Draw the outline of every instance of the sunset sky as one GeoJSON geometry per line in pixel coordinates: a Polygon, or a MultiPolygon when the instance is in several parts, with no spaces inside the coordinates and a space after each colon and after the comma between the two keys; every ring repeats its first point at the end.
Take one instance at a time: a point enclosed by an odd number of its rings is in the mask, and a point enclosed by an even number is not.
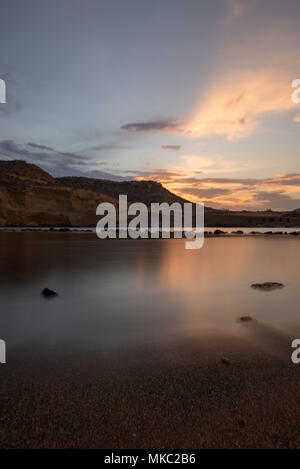
{"type": "Polygon", "coordinates": [[[54,175],[82,175],[112,179],[152,179],[162,182],[166,187],[190,200],[203,202],[210,207],[236,209],[260,209],[268,208],[290,210],[300,207],[300,105],[292,102],[292,81],[300,76],[300,0],[151,0],[11,0],[0,5],[0,78],[7,82],[7,104],[0,104],[0,159],[24,159],[39,165],[54,175]]]}

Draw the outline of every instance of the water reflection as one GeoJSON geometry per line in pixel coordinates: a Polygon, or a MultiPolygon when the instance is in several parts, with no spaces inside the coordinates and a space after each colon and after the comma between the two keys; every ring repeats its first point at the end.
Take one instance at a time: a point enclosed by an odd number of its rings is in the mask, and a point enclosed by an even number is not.
{"type": "Polygon", "coordinates": [[[175,335],[181,336],[224,333],[239,335],[245,334],[246,329],[237,321],[241,315],[250,315],[259,321],[292,332],[300,320],[297,305],[299,286],[300,241],[296,238],[210,238],[205,240],[204,247],[197,251],[184,250],[185,240],[98,240],[94,234],[48,233],[0,233],[0,260],[1,294],[0,335],[11,346],[30,346],[61,343],[84,347],[96,346],[107,348],[167,339],[175,335]],[[287,285],[283,290],[266,293],[254,291],[249,287],[253,282],[278,281],[287,285]],[[38,294],[46,286],[59,292],[59,297],[47,302],[38,294]]]}

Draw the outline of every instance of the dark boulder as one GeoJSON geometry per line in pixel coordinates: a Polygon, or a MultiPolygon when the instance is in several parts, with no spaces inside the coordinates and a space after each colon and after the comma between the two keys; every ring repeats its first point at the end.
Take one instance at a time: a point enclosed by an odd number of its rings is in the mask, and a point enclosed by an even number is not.
{"type": "Polygon", "coordinates": [[[252,288],[257,290],[264,291],[270,291],[283,288],[285,286],[281,283],[277,282],[265,282],[263,283],[256,283],[251,285],[252,288]]]}
{"type": "Polygon", "coordinates": [[[54,291],[50,289],[46,288],[44,288],[41,293],[41,295],[47,298],[53,297],[58,295],[57,294],[55,291],[54,291]]]}

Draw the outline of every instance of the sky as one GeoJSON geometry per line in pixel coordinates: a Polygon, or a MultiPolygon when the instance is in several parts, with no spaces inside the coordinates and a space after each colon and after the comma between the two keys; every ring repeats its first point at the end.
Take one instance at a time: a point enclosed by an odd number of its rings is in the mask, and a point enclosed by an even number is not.
{"type": "Polygon", "coordinates": [[[7,92],[6,104],[0,104],[0,159],[22,159],[40,166],[55,176],[80,175],[116,180],[149,179],[159,181],[170,190],[190,200],[216,208],[237,210],[244,209],[260,210],[267,209],[292,210],[300,207],[300,105],[292,101],[292,81],[300,77],[300,0],[292,0],[114,0],[11,0],[0,5],[0,79],[5,80],[7,92]]]}

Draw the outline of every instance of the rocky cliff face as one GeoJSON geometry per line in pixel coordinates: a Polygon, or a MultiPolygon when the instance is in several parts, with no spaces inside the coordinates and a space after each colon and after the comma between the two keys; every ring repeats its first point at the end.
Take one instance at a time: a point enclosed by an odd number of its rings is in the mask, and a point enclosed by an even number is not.
{"type": "MultiPolygon", "coordinates": [[[[95,213],[97,205],[101,202],[110,202],[117,205],[119,194],[126,194],[129,202],[142,202],[146,204],[166,202],[170,204],[176,202],[183,203],[187,201],[171,193],[159,183],[151,181],[133,181],[119,182],[80,177],[55,178],[37,166],[21,160],[13,161],[0,161],[0,226],[95,226],[99,218],[95,213]]],[[[287,227],[300,227],[300,209],[285,213],[275,212],[233,212],[217,210],[205,207],[205,226],[236,227],[278,226],[287,227]]]]}
{"type": "Polygon", "coordinates": [[[57,180],[35,165],[29,164],[23,161],[0,161],[0,226],[95,226],[97,219],[95,213],[96,207],[100,202],[105,201],[116,203],[115,199],[104,194],[94,192],[87,189],[74,189],[63,185],[57,180]]]}
{"type": "Polygon", "coordinates": [[[95,213],[97,205],[101,202],[111,202],[117,206],[119,194],[127,194],[129,202],[142,202],[148,205],[152,202],[166,202],[170,203],[177,202],[184,203],[184,200],[168,191],[159,183],[148,181],[117,182],[79,177],[54,178],[40,168],[21,160],[13,161],[0,161],[0,226],[95,226],[99,218],[95,213]]]}

